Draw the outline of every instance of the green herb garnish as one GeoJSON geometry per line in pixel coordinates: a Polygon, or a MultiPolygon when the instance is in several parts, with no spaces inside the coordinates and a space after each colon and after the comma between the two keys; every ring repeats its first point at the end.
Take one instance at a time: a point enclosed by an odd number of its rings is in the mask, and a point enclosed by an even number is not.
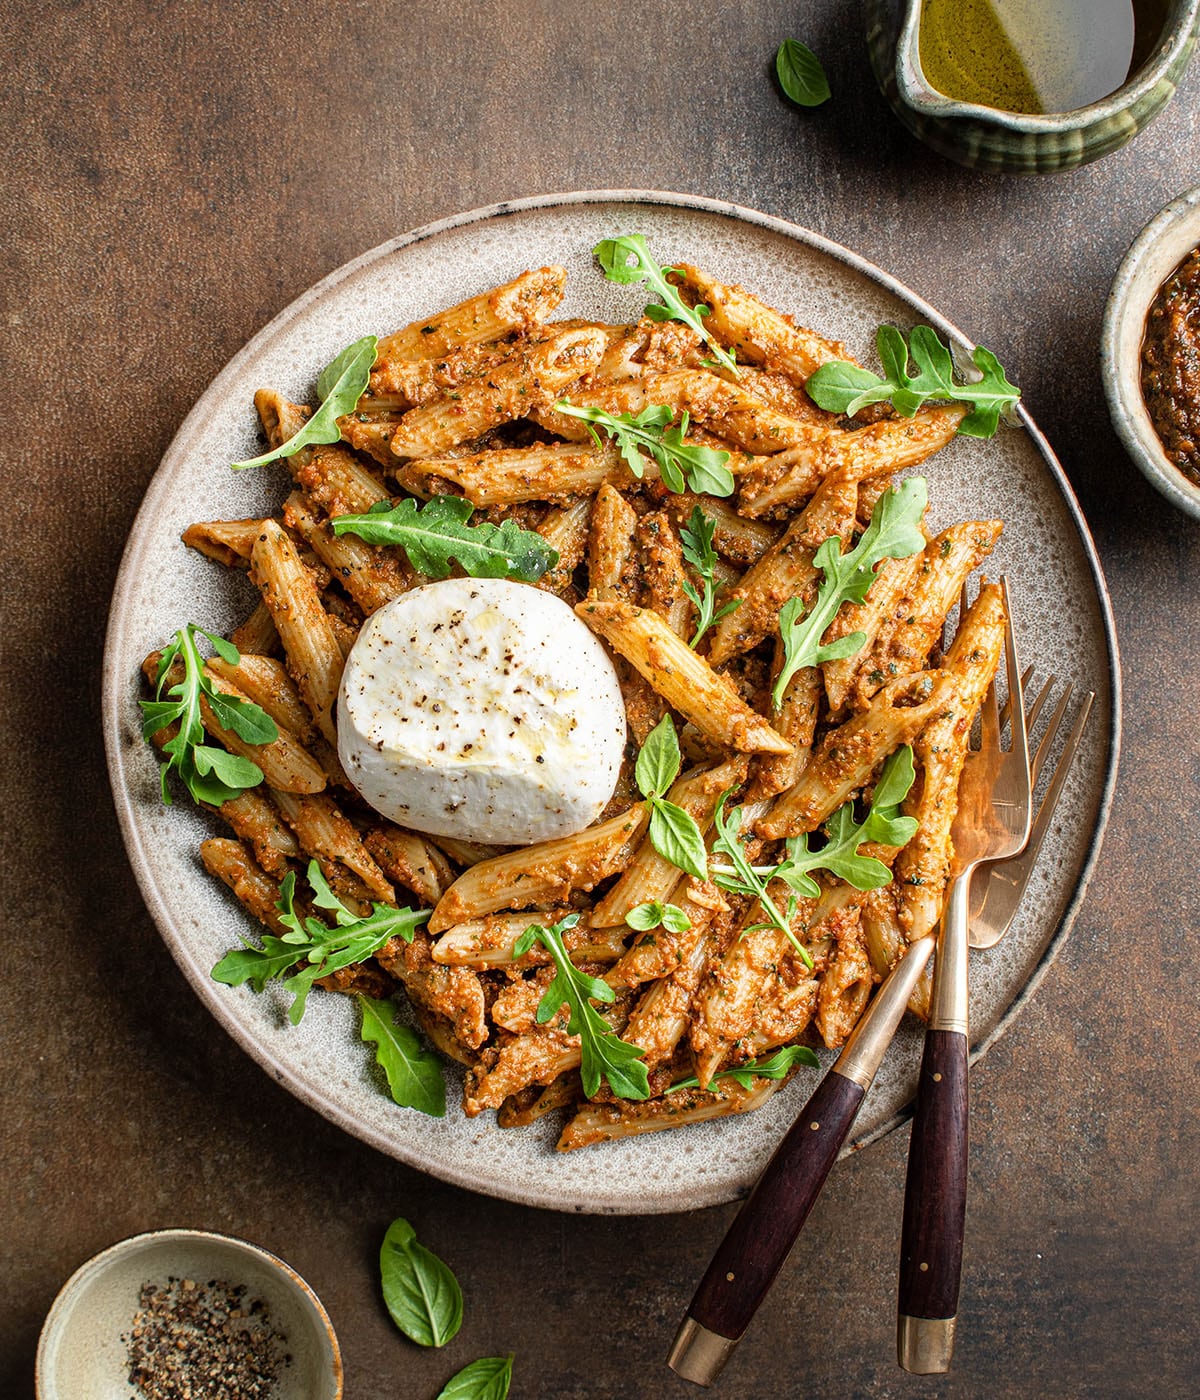
{"type": "Polygon", "coordinates": [[[995,354],[978,346],[971,356],[982,377],[977,382],[955,384],[952,353],[929,326],[914,327],[907,345],[899,329],[885,323],[877,329],[876,348],[885,373],[883,379],[862,367],[841,360],[823,364],[807,379],[805,389],[817,404],[828,411],[852,416],[867,404],[889,400],[900,415],[911,418],[929,399],[969,403],[973,411],[961,420],[956,431],[966,436],[988,438],[995,434],[1001,413],[1017,403],[1021,392],[1009,382],[995,354]],[[917,372],[909,375],[910,355],[917,372]]]}
{"type": "Polygon", "coordinates": [[[715,522],[704,513],[699,506],[694,506],[688,524],[680,528],[683,557],[695,569],[701,580],[703,592],[698,592],[690,581],[684,580],[683,591],[696,607],[698,614],[697,629],[689,645],[694,650],[707,629],[740,606],[742,599],[736,598],[715,611],[715,591],[714,572],[718,557],[713,544],[715,522]]]}
{"type": "Polygon", "coordinates": [[[258,467],[292,455],[305,446],[336,443],[341,435],[337,420],[353,411],[369,384],[370,372],[377,355],[377,338],[371,334],[358,340],[339,353],[320,373],[317,383],[318,396],[321,400],[319,407],[292,436],[279,446],[257,457],[232,464],[235,469],[258,467]]]}
{"type": "Polygon", "coordinates": [[[649,1097],[648,1076],[642,1049],[620,1039],[592,1006],[592,1000],[611,1005],[616,996],[606,982],[582,972],[572,962],[561,935],[579,921],[579,914],[570,914],[552,927],[531,924],[514,944],[514,957],[521,957],[539,940],[550,953],[558,971],[538,1005],[536,1018],[539,1025],[551,1021],[565,1004],[569,1007],[568,1033],[580,1037],[581,1075],[585,1094],[590,1098],[596,1094],[603,1078],[618,1098],[643,1100],[649,1097]]]}
{"type": "Polygon", "coordinates": [[[659,300],[646,305],[644,314],[654,321],[678,320],[690,326],[708,343],[717,361],[736,376],[738,372],[735,360],[705,327],[701,319],[711,309],[702,303],[690,308],[681,298],[678,291],[667,279],[669,274],[679,273],[679,269],[659,266],[650,253],[643,235],[633,234],[604,240],[595,246],[593,253],[609,281],[621,284],[644,283],[659,300]]]}
{"type": "Polygon", "coordinates": [[[596,427],[601,428],[617,442],[622,457],[636,478],[642,479],[648,455],[658,465],[663,483],[673,492],[681,493],[685,490],[722,497],[731,495],[736,484],[727,464],[731,453],[683,441],[689,426],[689,413],[684,409],[678,424],[674,424],[674,409],[666,405],[649,405],[635,415],[630,413],[613,414],[596,407],[577,407],[564,399],[554,404],[557,411],[584,421],[597,445],[603,445],[596,427]]]}
{"type": "MultiPolygon", "coordinates": [[[[800,1046],[787,1046],[776,1051],[768,1057],[751,1061],[739,1066],[723,1070],[712,1076],[713,1081],[726,1078],[731,1079],[745,1089],[752,1089],[754,1077],[775,1080],[784,1078],[795,1064],[803,1064],[812,1068],[820,1068],[820,1062],[813,1050],[800,1046]]],[[[700,1087],[698,1078],[692,1076],[670,1085],[665,1093],[700,1087]]]]}
{"type": "Polygon", "coordinates": [[[274,721],[255,702],[223,693],[205,673],[204,662],[196,641],[197,632],[208,638],[217,654],[232,666],[240,661],[240,653],[233,644],[190,623],[176,633],[171,643],[163,650],[156,675],[155,700],[139,702],[143,715],[142,735],[146,740],[176,722],[179,733],[162,746],[168,760],[159,767],[163,802],[172,805],[167,780],[171,770],[178,772],[195,801],[218,805],[263,782],[263,771],[252,761],[215,745],[204,744],[205,734],[200,706],[201,696],[207,700],[217,722],[249,744],[267,744],[279,738],[274,721]],[[183,663],[184,677],[162,695],[168,672],[177,658],[183,663]]]}
{"type": "Polygon", "coordinates": [[[401,1217],[389,1226],[379,1253],[383,1299],[393,1320],[404,1334],[422,1346],[441,1347],[451,1340],[460,1329],[463,1315],[463,1301],[460,1287],[453,1273],[441,1259],[417,1241],[413,1227],[401,1217]]]}
{"type": "Polygon", "coordinates": [[[870,842],[892,847],[904,847],[917,831],[919,823],[914,817],[900,816],[900,806],[912,786],[915,776],[912,747],[905,744],[888,756],[874,790],[872,802],[862,823],[856,821],[853,801],[842,804],[823,825],[829,839],[819,850],[809,851],[807,832],[786,842],[787,858],[774,873],[799,894],[814,898],[820,896],[820,887],[807,872],[823,868],[860,891],[871,890],[891,883],[893,873],[881,860],[859,854],[860,845],[870,842]]]}
{"type": "Polygon", "coordinates": [[[815,107],[827,101],[831,95],[827,77],[818,57],[804,43],[788,38],[780,44],[775,56],[775,69],[781,88],[790,101],[803,107],[815,107]]]}
{"type": "Polygon", "coordinates": [[[661,926],[671,932],[682,933],[691,928],[691,921],[686,912],[674,904],[655,900],[643,903],[630,910],[625,919],[625,924],[638,931],[647,931],[661,926]]]}
{"type": "Polygon", "coordinates": [[[308,863],[307,878],[314,892],[313,904],[334,914],[334,928],[312,915],[302,919],[295,906],[295,874],[289,870],[281,885],[277,909],[286,931],[283,935],[263,934],[261,950],[243,938],[244,946],[225,955],[211,971],[213,980],[234,987],[249,982],[255,992],[262,992],[267,982],[282,977],[297,965],[300,969],[284,979],[283,987],[294,996],[288,1019],[297,1025],[305,1014],[307,995],[315,981],[371,957],[395,935],[411,944],[416,928],[428,918],[430,910],[400,909],[375,901],[370,915],[361,918],[345,907],[329,887],[315,858],[308,863]]]}
{"type": "Polygon", "coordinates": [[[435,1400],[507,1400],[512,1377],[513,1355],[502,1357],[489,1357],[481,1358],[469,1364],[454,1376],[439,1393],[435,1400]]]}
{"type": "Polygon", "coordinates": [[[780,708],[788,683],[799,669],[856,654],[867,641],[864,632],[854,632],[823,646],[820,640],[844,602],[862,603],[875,579],[875,566],[885,558],[906,558],[924,548],[926,541],[920,526],[928,499],[925,478],[913,477],[886,491],[876,504],[869,524],[856,547],[844,555],[840,553],[841,539],[836,535],[824,541],[814,556],[814,564],[824,572],[812,609],[805,614],[801,598],[792,597],[780,611],[780,633],[784,649],[784,662],[772,694],[774,708],[780,708]]]}
{"type": "Polygon", "coordinates": [[[392,1100],[400,1106],[413,1108],[427,1116],[444,1117],[446,1109],[446,1091],[440,1056],[424,1044],[414,1028],[395,1020],[396,1005],[391,1001],[374,999],[361,994],[356,997],[361,1011],[360,1035],[363,1042],[376,1045],[376,1062],[385,1072],[392,1100]]]}
{"type": "Polygon", "coordinates": [[[523,529],[513,517],[498,525],[485,521],[468,525],[475,507],[463,497],[439,495],[420,506],[411,496],[393,505],[386,500],[378,502],[367,513],[336,516],[331,522],[335,535],[351,533],[373,544],[402,546],[413,569],[431,578],[442,579],[450,575],[452,558],[472,577],[511,578],[533,583],[558,563],[559,554],[536,532],[523,529]]]}
{"type": "Polygon", "coordinates": [[[787,840],[785,860],[774,866],[753,866],[748,859],[740,829],[744,810],[738,806],[725,813],[725,805],[732,789],[721,795],[714,817],[716,833],[712,854],[728,856],[731,865],[709,865],[712,878],[720,888],[758,900],[767,921],[750,926],[745,933],[772,926],[785,933],[808,968],[814,966],[810,954],[790,930],[799,895],[817,899],[822,890],[809,872],[824,869],[859,890],[866,891],[891,883],[892,871],[880,860],[859,854],[859,847],[867,841],[895,847],[906,845],[918,828],[916,819],[899,815],[900,805],[915,780],[912,749],[905,744],[890,755],[884,765],[864,822],[856,822],[853,801],[842,804],[823,825],[829,839],[819,850],[810,851],[808,833],[787,840]],[[785,911],[781,912],[766,889],[777,878],[790,889],[785,911]]]}
{"type": "Polygon", "coordinates": [[[724,855],[730,860],[730,865],[711,864],[710,869],[711,877],[720,888],[756,900],[766,917],[765,921],[749,926],[744,932],[773,927],[785,934],[807,967],[813,968],[812,956],[791,930],[790,921],[795,912],[797,896],[790,894],[785,911],[781,911],[768,894],[767,887],[781,866],[755,867],[749,860],[740,831],[744,810],[740,805],[725,812],[726,803],[733,789],[721,794],[714,815],[715,834],[713,841],[713,856],[724,855]]]}
{"type": "Polygon", "coordinates": [[[647,736],[635,764],[635,780],[640,791],[650,804],[649,837],[653,848],[665,859],[686,873],[700,880],[707,879],[707,862],[704,838],[694,818],[685,810],[664,797],[677,776],[681,765],[681,756],[673,721],[668,713],[647,736]]]}

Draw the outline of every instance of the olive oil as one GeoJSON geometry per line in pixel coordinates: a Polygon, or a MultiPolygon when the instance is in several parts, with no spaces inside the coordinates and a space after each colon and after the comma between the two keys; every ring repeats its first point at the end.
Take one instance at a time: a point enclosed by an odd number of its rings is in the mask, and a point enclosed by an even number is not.
{"type": "Polygon", "coordinates": [[[930,85],[953,99],[1020,113],[1063,113],[1096,102],[1119,88],[1152,50],[1165,23],[1166,0],[922,0],[918,39],[921,66],[930,85]]]}

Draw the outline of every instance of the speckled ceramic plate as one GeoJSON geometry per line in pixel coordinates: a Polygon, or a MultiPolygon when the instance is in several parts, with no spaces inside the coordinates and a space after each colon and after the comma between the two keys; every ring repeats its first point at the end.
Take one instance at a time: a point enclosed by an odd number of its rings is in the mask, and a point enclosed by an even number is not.
{"type": "MultiPolygon", "coordinates": [[[[845,342],[870,364],[876,324],[927,322],[966,347],[963,335],[906,288],[858,256],[801,228],[752,211],[688,196],[639,192],[593,192],[531,199],[465,213],[398,238],[333,273],[287,308],[234,358],[187,417],[153,480],[131,533],[115,592],[107,641],[103,709],[112,783],[129,854],[151,913],[192,986],[224,1027],[262,1066],[323,1115],[388,1154],[449,1181],[503,1198],[560,1209],[631,1214],[689,1209],[730,1200],[746,1192],[813,1085],[813,1076],[801,1075],[758,1114],[561,1155],[554,1152],[555,1123],[518,1131],[499,1130],[491,1114],[467,1121],[454,1104],[440,1121],[392,1105],[355,1026],[355,1007],[341,996],[315,996],[300,1027],[286,1023],[283,998],[215,984],[209,969],[254,924],[199,864],[197,846],[219,824],[185,802],[161,806],[155,757],[139,736],[139,662],[187,619],[228,632],[253,606],[250,584],[182,547],[179,533],[197,519],[248,517],[277,510],[289,480],[281,467],[233,474],[227,464],[257,450],[252,392],[266,384],[302,399],[311,395],[316,371],[346,344],[367,332],[382,333],[539,265],[561,262],[570,274],[562,317],[636,318],[645,294],[608,284],[594,268],[589,251],[601,237],[639,230],[662,261],[691,260],[845,342]]],[[[933,524],[1000,515],[1008,524],[989,571],[1012,579],[1024,658],[1096,692],[1096,706],[1054,828],[1017,923],[1004,944],[972,961],[972,1017],[978,1054],[1002,1033],[1036,985],[1065,937],[1094,863],[1115,779],[1119,707],[1115,638],[1100,565],[1064,475],[1030,418],[987,443],[960,438],[928,464],[933,524]]],[[[871,1142],[901,1121],[912,1092],[920,1048],[920,1028],[905,1026],[861,1113],[855,1145],[871,1142]]]]}

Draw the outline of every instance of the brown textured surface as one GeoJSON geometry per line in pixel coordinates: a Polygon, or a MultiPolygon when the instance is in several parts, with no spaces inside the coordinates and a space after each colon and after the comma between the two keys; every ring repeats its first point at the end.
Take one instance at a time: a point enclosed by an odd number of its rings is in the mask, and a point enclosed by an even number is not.
{"type": "MultiPolygon", "coordinates": [[[[352,1400],[429,1396],[476,1354],[516,1350],[514,1395],[629,1400],[691,1393],[662,1366],[679,1316],[733,1210],[621,1221],[545,1214],[476,1197],[404,1169],[337,1131],[275,1085],[220,1032],[188,990],[144,912],[119,843],[103,766],[97,682],[106,607],[125,533],[160,454],[196,396],[233,351],[293,296],[337,264],[409,226],[504,197],[571,188],[655,186],[733,199],[809,225],[894,271],[1002,358],[1073,479],[1107,567],[1126,667],[1127,715],[1122,780],[1100,867],[1072,939],[1015,1028],[973,1079],[971,1195],[956,1371],[937,1390],[950,1397],[1192,1395],[1197,1365],[1197,1032],[1193,942],[1200,715],[1188,688],[1200,662],[1196,607],[1200,535],[1143,483],[1110,431],[1095,363],[1103,298],[1124,248],[1153,212],[1195,180],[1198,79],[1126,150],[1071,175],[1030,179],[976,176],[923,151],[892,120],[872,85],[855,6],[682,3],[434,3],[357,5],[15,4],[0,17],[5,69],[3,404],[7,548],[3,551],[6,929],[0,950],[5,1068],[0,1173],[5,1239],[0,1249],[0,1395],[28,1395],[38,1328],[58,1286],[90,1253],[127,1234],[161,1225],[202,1225],[247,1237],[285,1256],[315,1285],[340,1332],[352,1400]],[[376,1295],[374,1258],[385,1224],[403,1212],[457,1270],[467,1299],[464,1329],[444,1353],[423,1353],[395,1333],[376,1295]],[[767,78],[773,48],[790,31],[824,56],[835,100],[811,113],[788,109],[767,78]]],[[[894,1277],[907,1133],[899,1132],[836,1170],[799,1247],[715,1393],[750,1400],[802,1394],[882,1397],[930,1394],[933,1385],[894,1368],[894,1277]]]]}

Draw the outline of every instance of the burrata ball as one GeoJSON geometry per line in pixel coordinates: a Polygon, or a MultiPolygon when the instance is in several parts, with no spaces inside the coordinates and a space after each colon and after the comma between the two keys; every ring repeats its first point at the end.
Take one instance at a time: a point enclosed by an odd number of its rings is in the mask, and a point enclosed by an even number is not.
{"type": "Polygon", "coordinates": [[[617,676],[604,647],[564,601],[536,587],[505,580],[467,578],[433,582],[408,591],[368,617],[346,660],[337,706],[338,753],[348,778],[369,805],[396,824],[424,833],[488,843],[524,845],[574,833],[595,822],[613,794],[626,740],[626,718],[617,676]]]}

